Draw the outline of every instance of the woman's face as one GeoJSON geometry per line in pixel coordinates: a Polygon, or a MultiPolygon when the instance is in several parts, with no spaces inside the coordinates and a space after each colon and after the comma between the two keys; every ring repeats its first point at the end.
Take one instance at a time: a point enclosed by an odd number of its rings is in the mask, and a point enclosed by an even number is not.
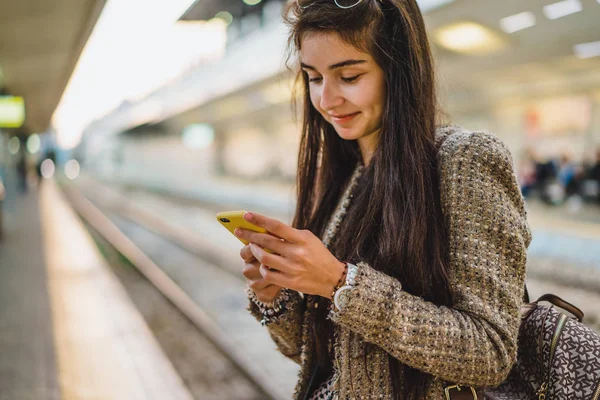
{"type": "MultiPolygon", "coordinates": [[[[335,129],[341,138],[348,140],[358,140],[362,150],[367,143],[375,144],[382,122],[382,117],[385,101],[385,82],[383,70],[378,66],[370,54],[363,52],[343,41],[334,33],[309,33],[304,36],[301,43],[300,58],[303,71],[308,74],[310,96],[311,102],[315,108],[335,129]]],[[[372,149],[373,145],[367,145],[372,149]]]]}

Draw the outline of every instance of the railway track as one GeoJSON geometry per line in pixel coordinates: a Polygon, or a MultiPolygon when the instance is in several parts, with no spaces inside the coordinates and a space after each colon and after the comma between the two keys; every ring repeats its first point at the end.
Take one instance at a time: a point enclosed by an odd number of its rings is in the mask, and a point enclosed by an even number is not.
{"type": "MultiPolygon", "coordinates": [[[[107,188],[82,185],[83,191],[68,182],[62,182],[63,191],[73,207],[91,229],[98,242],[107,244],[123,257],[159,292],[228,360],[246,382],[238,387],[246,387],[247,396],[233,395],[228,398],[271,399],[289,399],[295,376],[295,366],[276,351],[266,332],[245,310],[247,302],[243,291],[244,283],[241,273],[241,264],[237,253],[196,236],[192,236],[184,229],[164,222],[163,218],[143,210],[107,188]]],[[[189,359],[184,370],[192,370],[189,359]]],[[[143,307],[145,300],[140,300],[138,307],[143,307]]],[[[184,381],[189,382],[194,379],[184,377],[184,381]]],[[[166,325],[164,321],[157,325],[166,325]]]]}

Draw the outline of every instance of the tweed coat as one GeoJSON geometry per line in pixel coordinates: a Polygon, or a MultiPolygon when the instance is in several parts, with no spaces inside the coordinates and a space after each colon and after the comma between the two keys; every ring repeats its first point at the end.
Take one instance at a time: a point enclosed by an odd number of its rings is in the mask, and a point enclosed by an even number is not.
{"type": "MultiPolygon", "coordinates": [[[[334,347],[335,399],[392,399],[392,389],[388,362],[388,353],[405,364],[431,374],[435,377],[426,399],[444,399],[443,388],[449,382],[488,388],[500,384],[507,376],[516,359],[520,308],[523,296],[527,248],[531,239],[523,200],[514,174],[512,158],[508,149],[496,136],[485,132],[471,132],[455,126],[446,126],[436,130],[436,140],[441,144],[438,155],[441,200],[448,231],[450,283],[455,291],[455,302],[452,307],[439,306],[404,291],[401,282],[361,262],[355,288],[351,290],[345,307],[329,314],[336,330],[334,347]],[[369,344],[366,358],[362,350],[369,344]]],[[[301,364],[294,399],[301,400],[307,397],[310,378],[315,366],[315,350],[309,331],[315,319],[315,297],[292,292],[284,315],[266,326],[280,353],[301,364]]],[[[356,171],[342,197],[322,239],[326,245],[331,241],[350,201],[353,182],[360,173],[356,171]]],[[[249,310],[259,320],[263,317],[256,305],[251,300],[249,310]]]]}

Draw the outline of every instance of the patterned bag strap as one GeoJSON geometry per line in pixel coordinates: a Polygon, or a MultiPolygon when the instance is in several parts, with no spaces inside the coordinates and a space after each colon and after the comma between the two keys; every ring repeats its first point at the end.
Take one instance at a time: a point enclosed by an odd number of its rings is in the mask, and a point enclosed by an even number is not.
{"type": "Polygon", "coordinates": [[[582,310],[572,304],[553,294],[545,294],[539,298],[535,303],[546,301],[552,304],[557,307],[562,309],[570,313],[577,318],[578,322],[583,322],[584,314],[582,310]]]}

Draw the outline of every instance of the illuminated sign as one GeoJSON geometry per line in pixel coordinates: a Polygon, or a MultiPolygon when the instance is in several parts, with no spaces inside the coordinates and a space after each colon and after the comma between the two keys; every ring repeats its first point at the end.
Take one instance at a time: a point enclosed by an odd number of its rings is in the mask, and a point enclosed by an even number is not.
{"type": "Polygon", "coordinates": [[[0,128],[18,128],[22,126],[25,120],[25,103],[23,97],[13,96],[0,96],[0,128]]]}

